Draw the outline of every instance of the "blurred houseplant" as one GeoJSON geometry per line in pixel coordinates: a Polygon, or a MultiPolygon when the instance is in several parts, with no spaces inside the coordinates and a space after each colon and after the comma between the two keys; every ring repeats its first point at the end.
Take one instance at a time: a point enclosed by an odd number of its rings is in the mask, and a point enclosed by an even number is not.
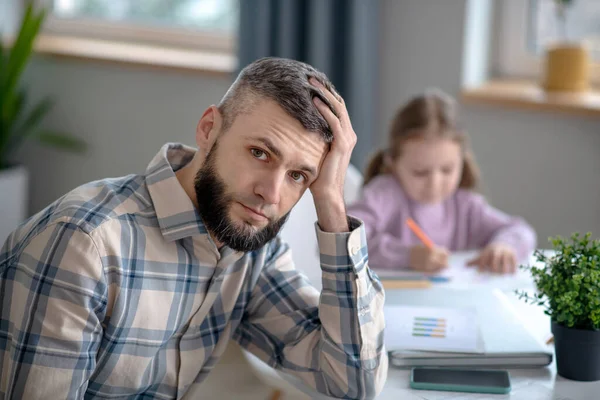
{"type": "Polygon", "coordinates": [[[569,241],[561,237],[551,238],[554,254],[548,257],[541,252],[536,252],[537,259],[541,266],[521,266],[530,272],[537,287],[537,294],[533,295],[522,292],[517,293],[528,302],[545,307],[545,313],[551,317],[551,327],[554,337],[558,373],[565,378],[582,381],[600,380],[600,241],[591,239],[591,233],[582,236],[578,233],[574,233],[569,241]]]}
{"type": "Polygon", "coordinates": [[[86,147],[82,141],[67,135],[41,129],[40,123],[54,105],[52,99],[47,97],[32,105],[28,104],[28,91],[20,85],[21,76],[32,55],[33,45],[45,18],[45,10],[35,8],[31,2],[26,7],[17,35],[10,45],[5,45],[4,39],[0,37],[0,248],[8,234],[26,217],[28,176],[26,169],[15,158],[16,152],[27,139],[36,139],[44,144],[72,151],[83,151],[86,147]]]}
{"type": "Polygon", "coordinates": [[[570,39],[567,30],[568,25],[567,16],[569,9],[574,5],[574,0],[554,0],[556,20],[560,34],[560,39],[547,47],[545,55],[545,64],[543,82],[544,89],[549,92],[583,92],[589,89],[590,73],[590,55],[588,50],[584,43],[570,39]]]}

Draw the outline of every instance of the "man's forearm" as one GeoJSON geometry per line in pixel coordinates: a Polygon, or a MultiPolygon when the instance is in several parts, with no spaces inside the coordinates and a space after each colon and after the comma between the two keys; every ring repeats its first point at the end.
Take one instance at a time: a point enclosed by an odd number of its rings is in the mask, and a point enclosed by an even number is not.
{"type": "Polygon", "coordinates": [[[342,199],[332,200],[326,199],[315,199],[315,205],[319,227],[326,232],[335,233],[348,232],[349,228],[347,218],[345,205],[342,199]]]}
{"type": "Polygon", "coordinates": [[[372,398],[380,391],[384,383],[388,365],[387,356],[383,342],[384,318],[383,312],[384,296],[383,287],[376,277],[370,274],[367,263],[366,237],[364,227],[358,220],[351,218],[347,220],[351,232],[334,234],[317,230],[323,275],[323,285],[319,305],[319,315],[322,328],[321,368],[331,388],[346,388],[339,392],[332,389],[331,394],[356,398],[372,398]],[[347,378],[340,381],[342,376],[347,378]]]}

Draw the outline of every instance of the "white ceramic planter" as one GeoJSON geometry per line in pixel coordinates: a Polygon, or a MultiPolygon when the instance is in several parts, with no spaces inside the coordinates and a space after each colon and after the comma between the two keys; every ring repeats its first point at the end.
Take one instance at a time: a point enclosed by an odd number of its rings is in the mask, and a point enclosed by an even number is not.
{"type": "Polygon", "coordinates": [[[0,249],[9,234],[27,217],[28,197],[28,170],[23,166],[16,166],[5,169],[0,169],[0,249]]]}

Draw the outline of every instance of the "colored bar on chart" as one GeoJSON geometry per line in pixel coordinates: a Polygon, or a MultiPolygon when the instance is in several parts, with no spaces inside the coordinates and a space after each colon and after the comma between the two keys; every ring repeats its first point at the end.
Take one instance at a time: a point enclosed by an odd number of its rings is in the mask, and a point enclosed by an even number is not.
{"type": "Polygon", "coordinates": [[[415,321],[424,321],[437,322],[441,322],[445,323],[447,321],[443,318],[424,317],[414,317],[415,321]]]}
{"type": "Polygon", "coordinates": [[[445,334],[433,333],[419,333],[413,332],[413,336],[420,337],[427,337],[440,338],[444,338],[446,337],[445,334]]]}
{"type": "Polygon", "coordinates": [[[445,328],[424,328],[414,327],[413,330],[415,332],[440,332],[445,333],[445,328]]]}
{"type": "Polygon", "coordinates": [[[445,324],[433,323],[420,323],[416,322],[415,321],[414,326],[427,327],[443,327],[447,326],[445,324]]]}
{"type": "Polygon", "coordinates": [[[444,338],[446,337],[446,319],[442,318],[424,317],[414,317],[412,335],[416,337],[444,338]]]}

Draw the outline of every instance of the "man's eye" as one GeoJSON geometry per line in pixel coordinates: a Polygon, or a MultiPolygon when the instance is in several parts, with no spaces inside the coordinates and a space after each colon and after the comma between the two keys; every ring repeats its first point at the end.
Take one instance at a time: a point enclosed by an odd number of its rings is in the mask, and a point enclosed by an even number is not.
{"type": "Polygon", "coordinates": [[[251,149],[251,152],[254,157],[260,160],[266,160],[267,156],[265,152],[259,149],[251,149]]]}
{"type": "Polygon", "coordinates": [[[418,171],[413,171],[413,175],[417,176],[418,177],[423,177],[427,176],[429,172],[426,170],[422,171],[420,170],[416,170],[418,171]]]}
{"type": "Polygon", "coordinates": [[[302,182],[304,182],[305,178],[306,177],[302,174],[298,172],[291,172],[290,175],[293,180],[299,183],[302,182]]]}

